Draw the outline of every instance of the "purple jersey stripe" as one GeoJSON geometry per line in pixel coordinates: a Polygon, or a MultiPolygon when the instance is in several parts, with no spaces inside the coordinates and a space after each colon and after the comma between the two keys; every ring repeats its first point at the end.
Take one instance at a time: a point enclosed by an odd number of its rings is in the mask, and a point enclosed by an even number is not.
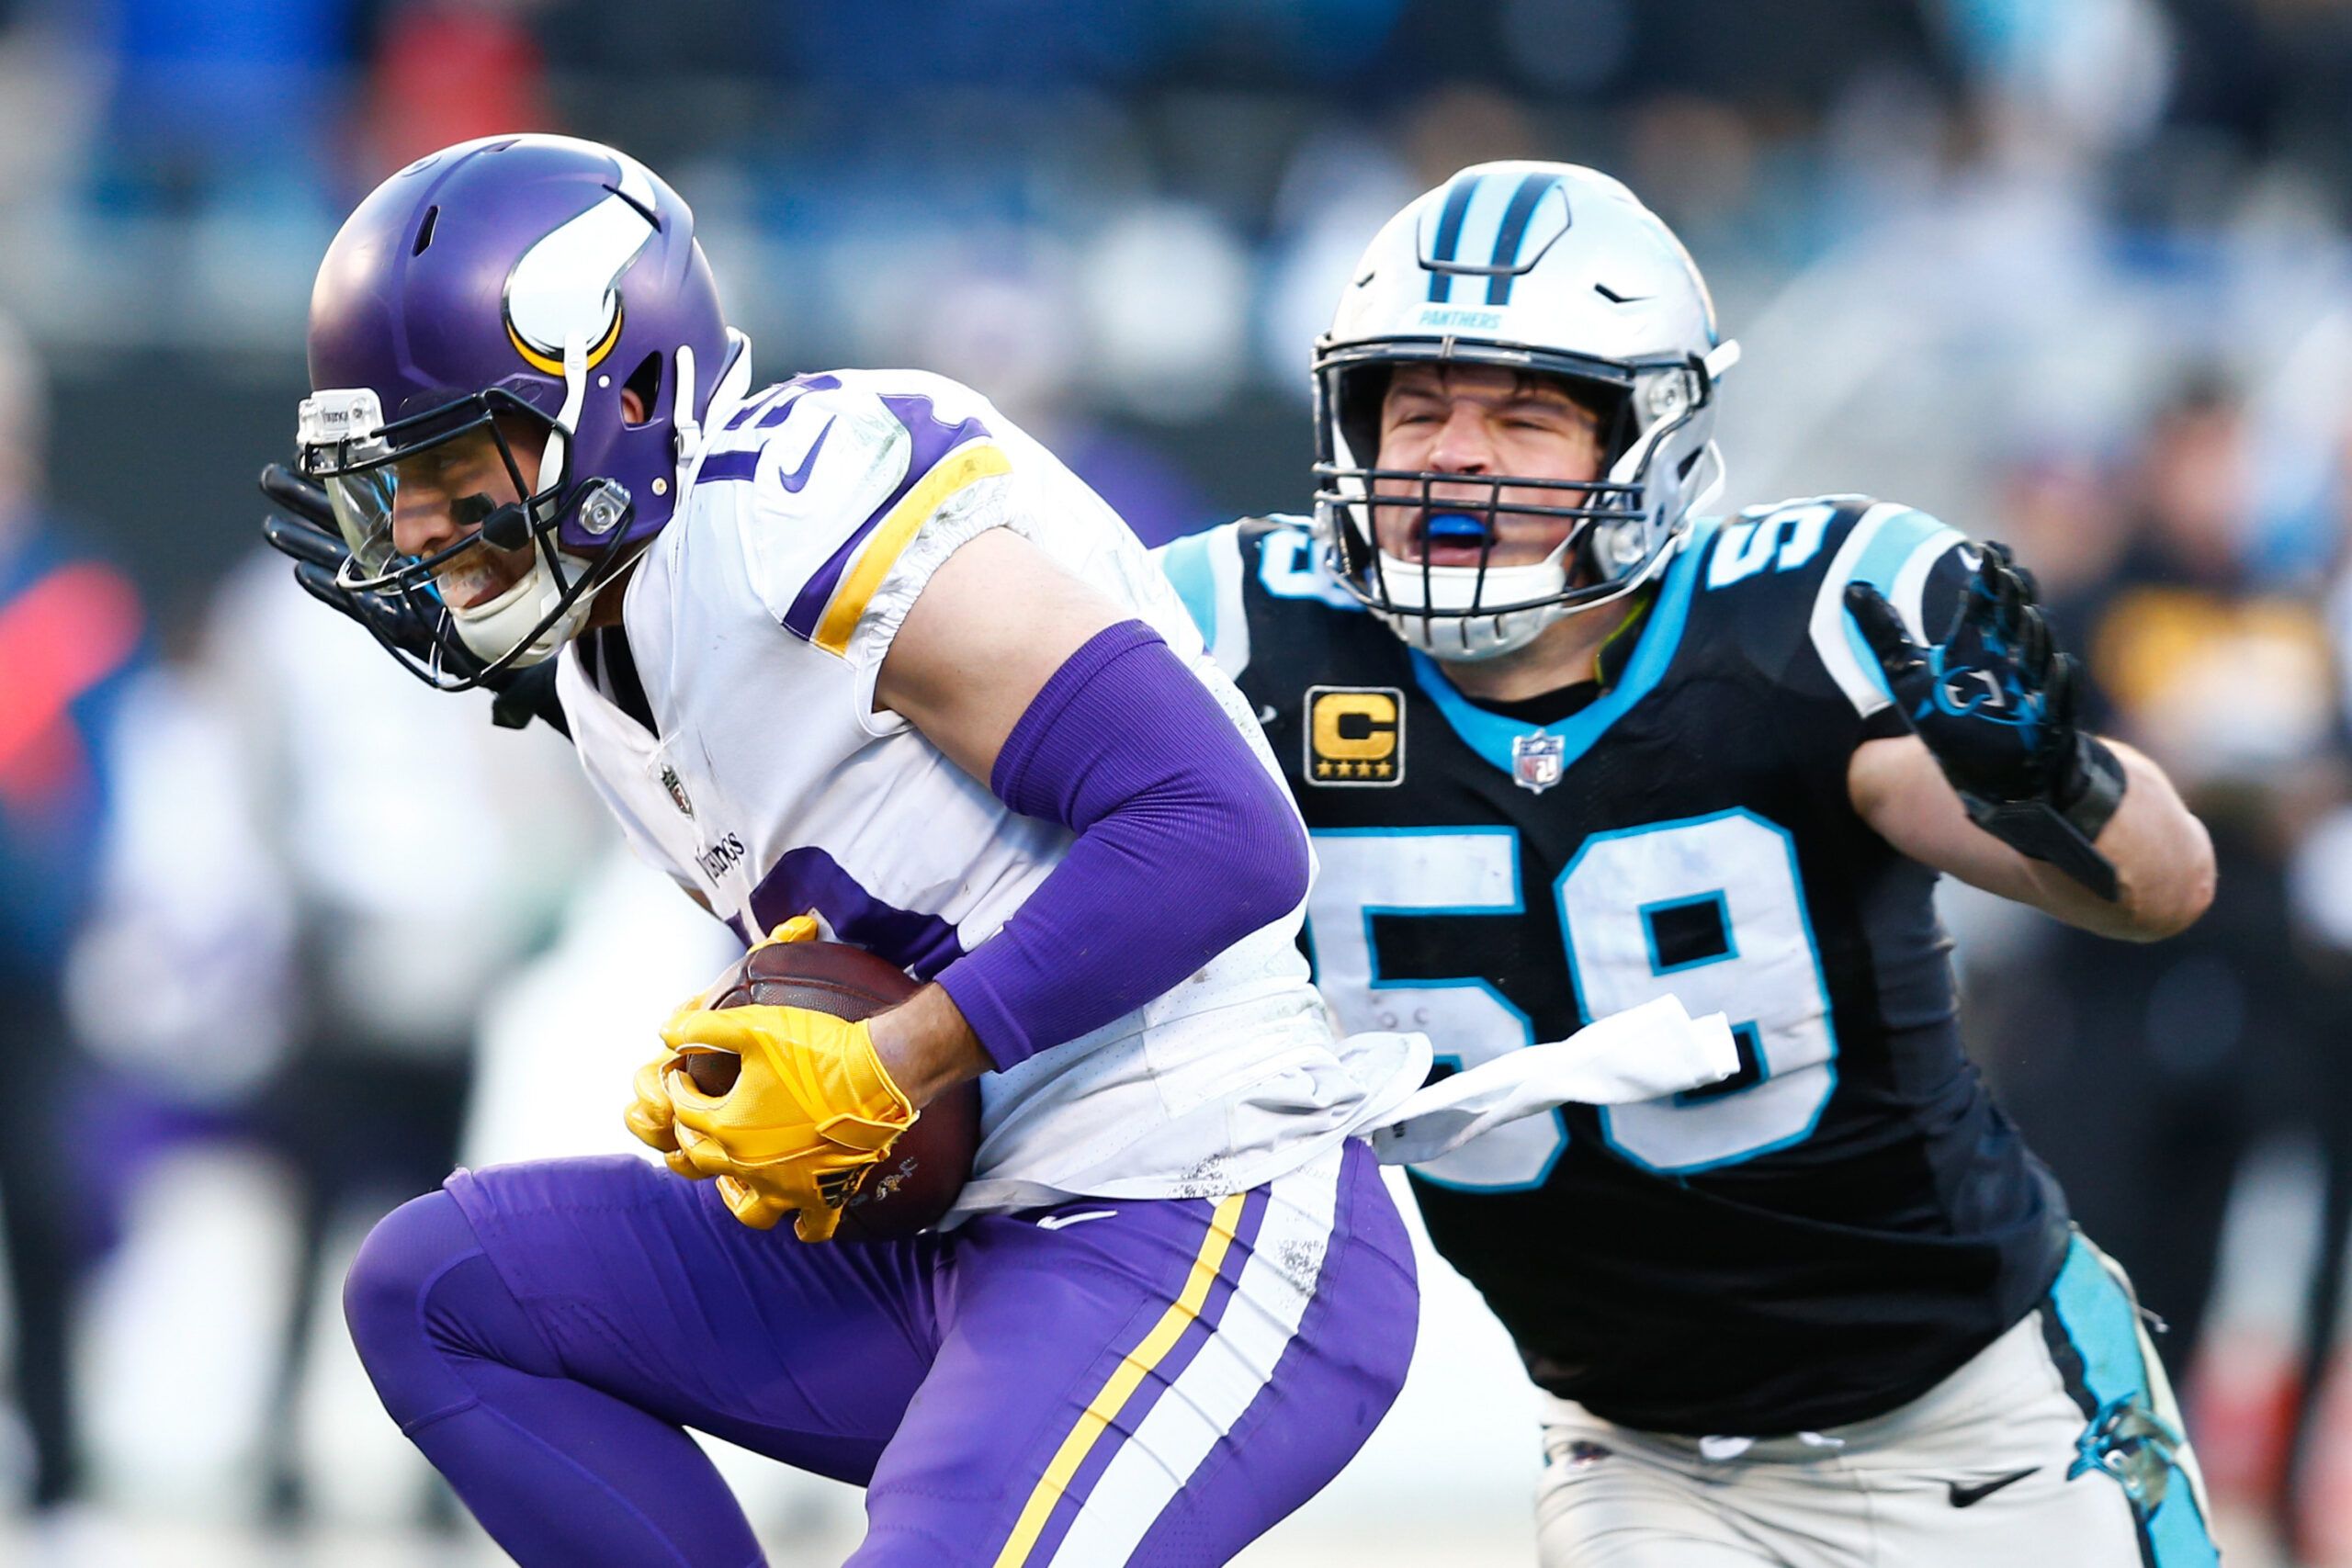
{"type": "Polygon", "coordinates": [[[841,385],[839,378],[830,373],[798,377],[774,386],[748,400],[722,427],[728,431],[739,430],[782,396],[786,400],[759,421],[762,428],[779,423],[793,402],[805,392],[838,389],[841,385]]]}
{"type": "Polygon", "coordinates": [[[751,479],[754,477],[762,450],[755,447],[716,453],[706,457],[695,475],[696,482],[718,482],[751,479]]]}
{"type": "Polygon", "coordinates": [[[950,426],[937,418],[930,399],[921,396],[885,396],[880,400],[908,430],[912,444],[906,473],[886,499],[875,508],[807,582],[788,609],[783,625],[804,640],[811,639],[829,601],[861,542],[945,454],[966,442],[989,434],[984,423],[973,418],[950,426]]]}
{"type": "Polygon", "coordinates": [[[821,848],[807,846],[786,852],[752,891],[751,905],[758,931],[763,932],[785,920],[813,908],[822,915],[839,940],[878,954],[925,981],[964,953],[954,927],[935,915],[899,909],[873,897],[821,848]]]}
{"type": "MultiPolygon", "coordinates": [[[[1028,1562],[1049,1563],[1094,1487],[1120,1450],[1126,1436],[1132,1434],[1211,1339],[1253,1251],[1270,1201],[1271,1182],[1250,1190],[1236,1226],[1235,1238],[1196,1319],[1186,1326],[1177,1342],[1117,1411],[1102,1440],[1097,1440],[1076,1472],[1027,1556],[1028,1562]]],[[[1212,1201],[1196,1201],[1204,1215],[1215,1209],[1212,1201]]]]}

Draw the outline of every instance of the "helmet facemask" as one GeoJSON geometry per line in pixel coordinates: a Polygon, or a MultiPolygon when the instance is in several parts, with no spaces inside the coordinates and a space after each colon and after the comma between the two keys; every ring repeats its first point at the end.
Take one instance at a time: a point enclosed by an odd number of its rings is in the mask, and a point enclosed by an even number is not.
{"type": "Polygon", "coordinates": [[[1631,365],[1527,349],[1431,339],[1319,344],[1317,364],[1318,455],[1316,519],[1330,569],[1345,588],[1409,645],[1441,659],[1470,662],[1517,651],[1562,617],[1623,598],[1655,575],[1685,526],[1688,509],[1721,482],[1721,462],[1705,440],[1679,440],[1712,398],[1712,366],[1703,359],[1631,365]],[[1585,480],[1386,468],[1359,459],[1380,449],[1380,404],[1395,368],[1412,363],[1478,364],[1555,378],[1601,418],[1603,474],[1585,480]],[[1559,544],[1542,561],[1499,568],[1490,562],[1501,518],[1514,515],[1566,520],[1569,527],[1559,544]],[[1424,518],[1414,559],[1382,550],[1373,513],[1392,507],[1424,518]],[[1455,519],[1459,534],[1483,538],[1477,565],[1434,565],[1430,547],[1455,519]]]}
{"type": "Polygon", "coordinates": [[[467,690],[507,670],[549,658],[583,624],[597,592],[622,559],[631,506],[626,491],[605,479],[571,478],[566,426],[510,390],[494,388],[442,400],[422,412],[386,423],[375,393],[368,389],[330,389],[304,400],[300,412],[300,469],[325,488],[350,556],[339,576],[345,590],[391,595],[426,636],[423,656],[385,644],[412,673],[442,690],[467,690]],[[486,491],[453,497],[448,504],[465,536],[424,556],[404,555],[394,541],[393,520],[401,468],[427,461],[435,451],[485,439],[514,500],[495,502],[486,491]],[[514,581],[476,604],[451,604],[447,591],[463,582],[469,566],[484,567],[514,581]],[[531,486],[506,425],[517,421],[544,429],[537,487],[531,486]],[[593,556],[564,547],[560,536],[568,519],[574,531],[605,541],[593,556]],[[527,550],[529,562],[516,574],[512,557],[527,550]],[[491,551],[508,558],[491,566],[491,551]]]}
{"type": "MultiPolygon", "coordinates": [[[[1317,411],[1317,520],[1328,570],[1410,646],[1450,660],[1490,659],[1525,647],[1558,619],[1622,599],[1656,577],[1689,531],[1688,516],[1720,487],[1724,467],[1712,441],[1714,384],[1736,359],[1737,346],[1721,338],[1704,281],[1673,233],[1615,179],[1575,164],[1510,160],[1469,166],[1398,211],[1371,241],[1315,351],[1317,411]],[[1474,367],[1550,379],[1603,414],[1599,474],[1584,483],[1511,475],[1419,473],[1379,467],[1381,397],[1399,366],[1474,367]],[[1424,521],[1415,560],[1379,554],[1373,513],[1384,481],[1427,521],[1430,507],[1471,514],[1455,525],[1459,542],[1496,535],[1495,519],[1528,513],[1566,523],[1566,536],[1545,562],[1496,569],[1487,547],[1471,566],[1437,566],[1424,521]]],[[[1474,558],[1460,547],[1436,553],[1449,562],[1474,558]]]]}

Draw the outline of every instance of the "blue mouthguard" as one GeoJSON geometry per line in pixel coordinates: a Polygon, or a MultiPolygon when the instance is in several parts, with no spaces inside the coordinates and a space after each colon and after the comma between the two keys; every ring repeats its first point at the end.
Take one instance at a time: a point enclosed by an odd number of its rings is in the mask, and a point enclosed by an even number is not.
{"type": "Polygon", "coordinates": [[[1426,520],[1425,537],[1432,542],[1483,544],[1488,537],[1488,530],[1482,521],[1465,513],[1433,513],[1426,520]]]}

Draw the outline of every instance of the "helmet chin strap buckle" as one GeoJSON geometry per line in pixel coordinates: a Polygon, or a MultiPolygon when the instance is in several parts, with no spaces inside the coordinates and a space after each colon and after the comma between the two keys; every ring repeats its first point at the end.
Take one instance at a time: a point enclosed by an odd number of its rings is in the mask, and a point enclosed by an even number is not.
{"type": "Polygon", "coordinates": [[[1643,519],[1638,516],[1597,525],[1594,531],[1594,553],[1604,564],[1612,579],[1637,566],[1648,548],[1643,519]]]}
{"type": "Polygon", "coordinates": [[[613,534],[627,518],[630,506],[630,498],[628,489],[613,479],[599,477],[585,485],[576,513],[581,528],[590,536],[601,538],[613,534]]]}

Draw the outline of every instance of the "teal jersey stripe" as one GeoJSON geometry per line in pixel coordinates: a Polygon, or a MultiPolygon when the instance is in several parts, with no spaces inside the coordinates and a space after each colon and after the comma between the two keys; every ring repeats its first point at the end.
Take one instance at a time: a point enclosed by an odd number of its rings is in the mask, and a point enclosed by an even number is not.
{"type": "Polygon", "coordinates": [[[1563,743],[1562,768],[1571,767],[1622,716],[1655,688],[1671,663],[1682,637],[1701,562],[1717,537],[1718,519],[1699,521],[1667,570],[1639,644],[1619,684],[1587,707],[1553,725],[1539,727],[1521,723],[1476,706],[1453,687],[1438,661],[1416,649],[1410,654],[1418,685],[1464,743],[1487,762],[1507,774],[1513,773],[1512,742],[1518,737],[1543,734],[1559,737],[1563,743]]]}
{"type": "MultiPolygon", "coordinates": [[[[1518,266],[1532,217],[1544,196],[1563,183],[1556,173],[1533,173],[1523,177],[1501,220],[1488,264],[1497,268],[1518,266]]],[[[1489,305],[1510,304],[1515,276],[1510,273],[1499,273],[1489,277],[1486,302],[1489,305]]]]}
{"type": "MultiPolygon", "coordinates": [[[[1964,540],[1965,536],[1930,514],[1908,510],[1888,520],[1870,541],[1846,581],[1867,582],[1891,598],[1896,577],[1917,551],[1939,541],[1947,548],[1964,540]]],[[[1893,697],[1878,661],[1849,612],[1843,618],[1844,634],[1860,667],[1891,704],[1893,697]]],[[[1928,627],[1929,636],[1934,637],[1941,628],[1928,627]]],[[[1843,583],[1835,590],[1842,594],[1843,583]]]]}
{"type": "Polygon", "coordinates": [[[1180,537],[1161,548],[1157,554],[1162,570],[1200,631],[1204,643],[1213,647],[1216,639],[1217,618],[1215,571],[1209,555],[1209,535],[1204,532],[1180,537]]]}
{"type": "MultiPolygon", "coordinates": [[[[2101,1409],[2119,1400],[2135,1401],[2144,1409],[2152,1409],[2148,1375],[2133,1303],[2085,1240],[2075,1236],[2050,1295],[2051,1304],[2082,1362],[2085,1387],[2101,1409]]],[[[2187,1476],[2176,1470],[2160,1506],[2143,1520],[2154,1568],[2207,1568],[2221,1562],[2187,1476]]]]}
{"type": "MultiPolygon", "coordinates": [[[[1482,180],[1475,175],[1466,179],[1457,178],[1442,207],[1430,258],[1432,263],[1446,264],[1455,262],[1465,215],[1482,180]]],[[[1428,295],[1430,302],[1448,302],[1451,298],[1452,273],[1432,269],[1428,295]]]]}

